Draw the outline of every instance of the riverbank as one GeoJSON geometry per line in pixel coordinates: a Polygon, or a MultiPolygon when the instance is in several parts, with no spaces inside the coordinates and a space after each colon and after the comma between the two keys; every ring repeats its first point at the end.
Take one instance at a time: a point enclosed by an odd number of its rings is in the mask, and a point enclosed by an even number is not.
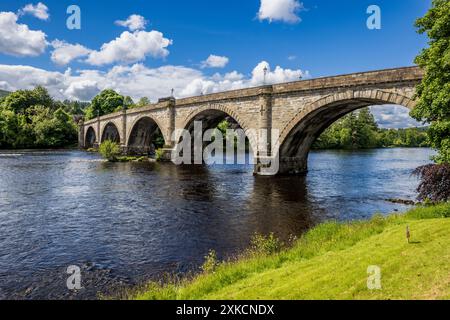
{"type": "Polygon", "coordinates": [[[165,285],[149,284],[146,289],[130,295],[131,299],[185,299],[189,300],[216,299],[399,299],[450,299],[450,203],[436,206],[418,207],[402,215],[392,215],[387,217],[377,216],[368,221],[342,223],[330,222],[319,225],[308,232],[290,248],[273,255],[253,254],[237,261],[220,264],[214,272],[200,274],[193,279],[165,285]],[[367,288],[368,266],[378,266],[381,271],[381,290],[371,290],[367,288]],[[407,243],[406,234],[407,225],[411,233],[411,241],[407,243]]]}

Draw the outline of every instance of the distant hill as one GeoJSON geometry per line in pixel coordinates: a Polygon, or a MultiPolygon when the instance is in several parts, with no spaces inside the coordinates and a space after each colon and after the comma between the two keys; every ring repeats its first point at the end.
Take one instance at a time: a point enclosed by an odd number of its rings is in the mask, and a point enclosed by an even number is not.
{"type": "Polygon", "coordinates": [[[2,90],[0,90],[0,97],[7,96],[9,93],[10,95],[10,92],[2,90]]]}

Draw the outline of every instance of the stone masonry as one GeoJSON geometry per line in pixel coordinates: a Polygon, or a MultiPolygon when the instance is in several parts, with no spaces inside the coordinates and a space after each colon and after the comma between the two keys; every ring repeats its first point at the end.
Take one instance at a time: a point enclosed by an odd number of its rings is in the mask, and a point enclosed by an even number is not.
{"type": "MultiPolygon", "coordinates": [[[[140,108],[125,110],[93,119],[80,124],[79,137],[79,147],[84,148],[95,147],[107,139],[114,139],[121,144],[123,149],[146,147],[141,144],[149,140],[158,127],[164,138],[167,150],[171,149],[179,139],[176,129],[189,129],[194,120],[203,121],[206,128],[216,125],[227,116],[233,118],[246,133],[256,160],[260,157],[279,157],[281,174],[304,173],[307,169],[307,157],[312,144],[325,129],[342,116],[357,109],[374,105],[400,105],[411,109],[415,106],[414,97],[415,86],[422,80],[423,72],[417,66],[359,73],[270,85],[180,99],[168,98],[161,99],[156,103],[140,108]],[[261,128],[273,133],[264,139],[257,133],[261,128]],[[267,155],[266,149],[271,150],[267,155]]],[[[255,164],[255,173],[260,174],[262,165],[255,164]]]]}

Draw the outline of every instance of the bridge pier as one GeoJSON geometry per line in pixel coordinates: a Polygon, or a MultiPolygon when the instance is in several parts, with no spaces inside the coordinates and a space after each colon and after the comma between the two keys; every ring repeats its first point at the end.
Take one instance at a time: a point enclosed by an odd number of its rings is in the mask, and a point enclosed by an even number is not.
{"type": "Polygon", "coordinates": [[[120,136],[120,141],[122,152],[126,154],[128,152],[127,143],[127,111],[124,107],[122,110],[122,118],[121,123],[122,121],[122,126],[121,131],[122,129],[122,133],[120,136]]]}
{"type": "Polygon", "coordinates": [[[295,175],[306,174],[308,170],[307,164],[308,160],[308,159],[307,155],[303,157],[281,157],[279,160],[279,170],[278,174],[285,175],[295,175]]]}
{"type": "Polygon", "coordinates": [[[273,176],[279,174],[279,162],[277,158],[276,157],[268,156],[263,156],[259,155],[255,160],[254,171],[254,175],[267,176],[273,176]]]}
{"type": "Polygon", "coordinates": [[[164,160],[171,160],[177,137],[172,137],[176,129],[192,129],[191,125],[196,119],[209,128],[216,126],[223,117],[232,118],[244,131],[254,152],[255,174],[261,175],[288,174],[302,174],[307,172],[307,161],[309,150],[316,137],[335,120],[349,112],[372,105],[401,105],[410,109],[414,108],[415,87],[423,79],[423,71],[417,67],[406,67],[393,69],[373,71],[299,81],[235,90],[179,99],[172,97],[160,99],[157,103],[142,107],[125,110],[80,122],[79,145],[82,148],[98,147],[105,133],[112,124],[120,135],[120,144],[124,152],[153,152],[150,141],[156,129],[162,132],[165,142],[162,156],[164,160]],[[280,158],[272,158],[274,154],[278,154],[280,158]]]}
{"type": "Polygon", "coordinates": [[[160,155],[159,161],[165,162],[169,162],[172,161],[172,153],[174,149],[169,147],[165,147],[160,150],[161,154],[160,155]]]}
{"type": "Polygon", "coordinates": [[[82,120],[81,119],[78,125],[79,128],[78,133],[78,144],[80,149],[85,149],[85,130],[84,121],[82,120]]]}

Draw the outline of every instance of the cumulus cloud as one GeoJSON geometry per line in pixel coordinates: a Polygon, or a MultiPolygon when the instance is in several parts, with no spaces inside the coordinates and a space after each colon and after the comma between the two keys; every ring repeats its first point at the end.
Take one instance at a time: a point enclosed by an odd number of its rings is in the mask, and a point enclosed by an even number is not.
{"type": "Polygon", "coordinates": [[[382,128],[402,128],[419,127],[424,125],[418,122],[412,118],[409,114],[410,110],[406,107],[395,105],[382,105],[380,106],[375,106],[371,107],[371,111],[373,114],[378,124],[382,128]]]}
{"type": "Polygon", "coordinates": [[[41,20],[48,20],[49,18],[48,7],[44,4],[40,2],[36,5],[30,4],[28,4],[18,12],[20,15],[24,15],[29,14],[41,20]]]}
{"type": "Polygon", "coordinates": [[[267,20],[270,22],[275,21],[290,23],[299,23],[302,19],[298,16],[298,12],[305,8],[302,3],[297,0],[261,0],[260,8],[258,13],[258,17],[260,21],[267,20]]]}
{"type": "Polygon", "coordinates": [[[165,58],[169,53],[167,47],[172,44],[172,40],[165,38],[161,32],[153,30],[149,32],[143,31],[136,31],[132,33],[127,31],[124,32],[117,38],[108,43],[103,44],[99,51],[91,51],[88,56],[86,62],[92,65],[99,66],[118,62],[123,63],[132,63],[144,60],[147,56],[151,56],[155,58],[165,58]]]}
{"type": "Polygon", "coordinates": [[[61,97],[57,89],[59,88],[64,81],[64,74],[57,72],[52,72],[30,66],[16,65],[0,65],[0,80],[6,84],[10,91],[21,89],[31,89],[38,85],[48,87],[54,97],[61,97]]]}
{"type": "MultiPolygon", "coordinates": [[[[84,101],[89,101],[103,89],[111,88],[124,95],[128,95],[137,100],[142,97],[148,97],[155,102],[159,98],[169,96],[173,87],[177,98],[244,88],[263,84],[264,79],[263,72],[265,66],[267,70],[266,83],[284,82],[297,80],[301,76],[308,77],[310,73],[299,70],[284,69],[278,66],[273,71],[267,62],[263,61],[254,68],[250,77],[236,71],[223,74],[217,73],[211,76],[207,76],[198,70],[186,67],[169,65],[157,68],[149,68],[140,63],[129,66],[116,66],[106,71],[92,70],[86,70],[72,71],[69,67],[64,73],[58,72],[53,72],[29,66],[13,65],[0,65],[0,89],[11,91],[22,89],[31,89],[38,85],[46,86],[53,97],[57,99],[76,99],[84,101]]],[[[380,127],[387,128],[402,128],[423,126],[409,116],[409,109],[394,104],[370,107],[380,127]]]]}
{"type": "Polygon", "coordinates": [[[212,55],[212,53],[206,60],[202,62],[202,68],[223,68],[228,64],[229,60],[229,58],[225,56],[212,55]]]}
{"type": "Polygon", "coordinates": [[[268,62],[262,61],[254,68],[251,74],[251,77],[247,77],[235,71],[224,75],[216,74],[211,77],[204,77],[196,79],[187,85],[185,89],[181,92],[181,96],[193,96],[202,94],[206,94],[238,89],[266,84],[272,84],[299,80],[300,78],[308,78],[310,76],[308,71],[285,69],[279,66],[272,70],[268,62]],[[266,75],[264,78],[264,70],[266,68],[266,75]]]}
{"type": "Polygon", "coordinates": [[[309,78],[310,76],[309,72],[300,70],[285,69],[279,66],[272,70],[268,62],[262,61],[256,66],[252,72],[252,78],[251,83],[254,85],[268,84],[272,84],[292,81],[296,81],[302,79],[309,78]],[[264,83],[264,71],[265,67],[267,70],[264,83]]]}
{"type": "Polygon", "coordinates": [[[54,49],[51,54],[51,60],[55,63],[59,65],[66,65],[75,59],[86,56],[91,52],[91,50],[79,44],[70,44],[64,41],[54,40],[51,44],[54,49]]]}
{"type": "Polygon", "coordinates": [[[88,101],[90,100],[101,91],[99,84],[97,81],[87,79],[85,80],[76,80],[68,84],[67,88],[62,92],[67,98],[79,100],[84,101],[88,101]]]}
{"type": "Polygon", "coordinates": [[[24,24],[17,24],[18,17],[15,13],[9,12],[0,12],[0,53],[16,56],[37,56],[43,53],[47,47],[46,34],[41,31],[30,30],[28,26],[24,24]]]}
{"type": "Polygon", "coordinates": [[[147,22],[143,16],[135,14],[129,16],[126,20],[119,20],[115,21],[115,24],[119,26],[125,27],[132,31],[140,30],[145,29],[147,22]]]}
{"type": "Polygon", "coordinates": [[[135,64],[130,66],[116,66],[106,71],[94,70],[81,70],[73,71],[69,67],[64,73],[58,72],[53,72],[29,66],[13,65],[0,65],[0,86],[9,91],[21,89],[31,89],[38,85],[45,86],[53,97],[60,100],[69,99],[76,99],[84,101],[90,100],[103,89],[111,88],[136,100],[144,96],[154,100],[169,96],[173,87],[178,94],[190,83],[196,79],[202,77],[202,73],[197,70],[180,66],[165,66],[157,68],[149,68],[141,64],[135,64]]]}
{"type": "Polygon", "coordinates": [[[150,68],[138,63],[128,66],[115,66],[106,71],[94,70],[80,70],[73,72],[69,67],[64,73],[58,72],[52,72],[37,68],[26,66],[0,65],[0,80],[4,82],[0,84],[4,88],[9,90],[30,89],[37,85],[44,85],[54,97],[61,100],[66,99],[77,99],[85,101],[92,99],[99,91],[110,87],[124,95],[130,95],[134,100],[145,96],[155,101],[160,98],[169,96],[173,87],[176,97],[184,97],[243,88],[263,84],[263,78],[259,74],[265,65],[269,69],[267,82],[280,82],[296,80],[301,75],[306,73],[300,70],[292,70],[276,67],[274,71],[270,71],[270,66],[265,62],[261,62],[253,71],[250,78],[236,71],[224,74],[217,73],[211,76],[207,76],[198,70],[186,67],[168,65],[157,68],[150,68]]]}

